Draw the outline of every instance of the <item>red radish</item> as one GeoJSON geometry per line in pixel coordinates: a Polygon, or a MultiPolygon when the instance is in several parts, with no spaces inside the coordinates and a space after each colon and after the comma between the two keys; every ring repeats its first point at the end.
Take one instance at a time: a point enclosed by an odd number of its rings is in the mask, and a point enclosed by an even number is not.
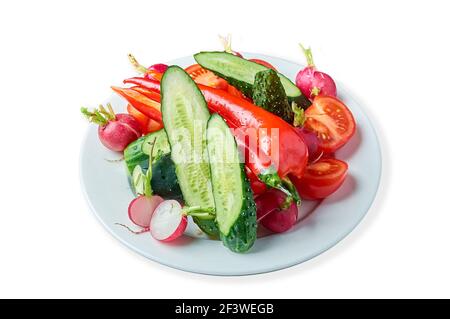
{"type": "Polygon", "coordinates": [[[224,48],[224,51],[232,54],[242,58],[243,56],[239,52],[231,50],[231,34],[229,34],[225,37],[219,35],[219,39],[221,42],[224,48]]]}
{"type": "Polygon", "coordinates": [[[291,203],[287,209],[281,210],[280,207],[285,201],[286,195],[280,191],[275,189],[270,189],[270,190],[256,198],[255,201],[257,208],[257,219],[263,226],[273,232],[278,233],[284,232],[288,230],[297,222],[298,210],[296,203],[291,203]]]}
{"type": "Polygon", "coordinates": [[[316,133],[313,132],[303,127],[297,127],[296,130],[303,138],[308,148],[308,160],[310,163],[318,161],[322,156],[323,155],[323,151],[322,150],[319,146],[319,140],[316,134],[316,133]]]}
{"type": "Polygon", "coordinates": [[[293,227],[297,220],[298,213],[298,209],[296,203],[292,203],[288,209],[275,211],[270,214],[265,218],[261,220],[261,224],[266,228],[273,232],[277,233],[281,233],[285,232],[293,227]]]}
{"type": "Polygon", "coordinates": [[[95,109],[91,112],[86,108],[81,108],[81,112],[85,115],[88,120],[99,125],[98,130],[98,135],[100,140],[103,145],[111,150],[121,152],[132,142],[141,136],[141,130],[140,123],[132,116],[128,114],[115,114],[109,102],[107,105],[108,111],[101,104],[99,109],[95,109]]]}
{"type": "Polygon", "coordinates": [[[200,216],[210,215],[214,210],[210,208],[202,208],[197,206],[191,207],[182,207],[178,201],[174,200],[167,200],[158,205],[152,216],[150,224],[150,231],[152,236],[156,239],[163,242],[169,242],[181,236],[184,232],[187,226],[187,215],[200,216]]]}
{"type": "Polygon", "coordinates": [[[128,54],[129,61],[138,72],[144,74],[144,77],[150,79],[154,80],[161,81],[162,76],[167,69],[168,65],[160,63],[151,65],[151,66],[147,68],[139,63],[136,59],[132,54],[128,54]]]}
{"type": "Polygon", "coordinates": [[[304,70],[299,71],[296,77],[296,84],[301,91],[305,95],[312,100],[314,97],[319,95],[324,96],[329,96],[336,97],[337,93],[336,85],[334,81],[327,73],[321,72],[317,70],[313,60],[312,52],[310,48],[306,49],[300,44],[307,61],[308,66],[303,69],[304,70]]]}
{"type": "Polygon", "coordinates": [[[150,223],[153,213],[158,206],[160,204],[165,200],[159,196],[153,196],[149,197],[142,195],[130,201],[128,209],[128,215],[131,221],[138,226],[145,228],[149,227],[150,223]]]}

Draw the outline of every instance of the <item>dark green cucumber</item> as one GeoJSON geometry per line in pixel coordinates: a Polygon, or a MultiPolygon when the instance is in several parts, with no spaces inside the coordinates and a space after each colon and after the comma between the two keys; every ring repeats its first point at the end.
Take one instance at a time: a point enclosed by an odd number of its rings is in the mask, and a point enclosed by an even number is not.
{"type": "MultiPolygon", "coordinates": [[[[201,52],[194,55],[195,60],[203,67],[213,72],[217,75],[223,78],[238,89],[249,98],[252,98],[253,94],[253,87],[256,74],[261,71],[267,70],[268,68],[264,66],[226,52],[201,52]]],[[[304,108],[308,107],[311,103],[301,92],[295,84],[282,74],[278,73],[282,84],[290,103],[294,101],[300,106],[304,108]]]]}
{"type": "Polygon", "coordinates": [[[175,166],[170,154],[165,154],[153,163],[152,168],[152,172],[151,187],[154,193],[166,199],[171,199],[182,200],[182,194],[178,182],[175,170],[175,166]]]}
{"type": "Polygon", "coordinates": [[[216,212],[216,220],[220,233],[220,237],[224,245],[234,252],[244,252],[250,249],[256,240],[256,207],[250,187],[244,169],[244,164],[240,162],[239,152],[234,138],[230,130],[224,121],[218,114],[213,114],[208,122],[207,133],[207,145],[210,163],[211,176],[216,212]]]}
{"type": "Polygon", "coordinates": [[[174,164],[170,157],[170,147],[166,132],[162,129],[142,137],[130,144],[124,151],[124,157],[128,172],[130,176],[130,183],[135,193],[143,193],[144,189],[144,180],[141,185],[137,185],[134,180],[140,174],[146,175],[149,165],[150,152],[152,152],[152,177],[150,183],[155,194],[167,199],[182,199],[182,195],[176,177],[174,164]],[[134,189],[138,186],[139,189],[134,189]]]}
{"type": "Polygon", "coordinates": [[[271,69],[258,72],[256,75],[253,90],[253,103],[280,117],[291,125],[294,119],[294,114],[277,72],[271,69]]]}
{"type": "MultiPolygon", "coordinates": [[[[181,68],[177,66],[171,66],[165,72],[161,82],[161,108],[164,125],[171,148],[171,158],[175,165],[175,170],[179,185],[182,192],[184,201],[187,206],[198,206],[210,208],[214,208],[214,204],[206,143],[206,126],[210,115],[204,97],[190,76],[181,68]]],[[[200,227],[204,228],[201,221],[205,219],[214,219],[214,215],[209,217],[195,219],[200,227]]]]}
{"type": "Polygon", "coordinates": [[[216,240],[219,236],[219,230],[216,223],[214,219],[201,219],[198,217],[193,217],[194,222],[198,225],[201,230],[208,235],[216,240]]]}

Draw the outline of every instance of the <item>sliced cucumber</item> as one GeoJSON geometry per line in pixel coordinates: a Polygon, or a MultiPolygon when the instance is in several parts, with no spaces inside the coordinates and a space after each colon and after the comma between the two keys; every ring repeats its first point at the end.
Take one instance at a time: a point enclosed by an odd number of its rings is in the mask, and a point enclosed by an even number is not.
{"type": "MultiPolygon", "coordinates": [[[[171,148],[171,158],[175,165],[175,170],[179,185],[186,205],[191,206],[214,207],[214,203],[206,144],[206,126],[210,115],[204,98],[191,77],[181,68],[177,66],[171,66],[165,72],[161,82],[161,108],[164,125],[171,148]]],[[[215,218],[212,216],[207,219],[215,218]]]]}
{"type": "MultiPolygon", "coordinates": [[[[217,75],[223,78],[238,89],[249,98],[252,98],[253,92],[253,87],[256,74],[261,71],[268,70],[268,68],[264,66],[226,52],[201,52],[194,55],[195,60],[203,67],[214,72],[217,75]]],[[[295,84],[282,74],[278,73],[278,75],[290,102],[294,101],[299,105],[305,108],[309,106],[311,103],[301,92],[295,84]]]]}
{"type": "Polygon", "coordinates": [[[149,160],[150,150],[153,149],[153,155],[152,153],[153,162],[157,161],[161,157],[169,153],[170,153],[170,145],[169,145],[166,133],[163,128],[161,130],[148,134],[144,136],[129,144],[124,151],[124,159],[127,169],[129,175],[131,176],[136,165],[140,165],[142,169],[147,170],[149,164],[149,160]]]}
{"type": "Polygon", "coordinates": [[[163,156],[170,153],[170,145],[168,141],[167,135],[164,129],[146,135],[142,145],[142,152],[148,155],[148,156],[152,155],[153,162],[157,161],[163,156]],[[149,153],[152,152],[152,154],[149,153]]]}
{"type": "Polygon", "coordinates": [[[218,114],[213,114],[208,122],[207,131],[207,147],[209,156],[212,182],[216,211],[216,220],[220,233],[220,237],[226,247],[235,252],[244,252],[251,248],[256,239],[256,207],[244,169],[244,165],[240,161],[238,150],[235,140],[230,130],[224,121],[218,114]]]}

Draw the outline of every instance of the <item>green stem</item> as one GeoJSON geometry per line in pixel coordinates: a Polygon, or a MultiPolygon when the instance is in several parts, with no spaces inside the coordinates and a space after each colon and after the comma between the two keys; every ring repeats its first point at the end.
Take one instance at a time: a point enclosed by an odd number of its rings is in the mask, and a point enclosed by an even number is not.
{"type": "Polygon", "coordinates": [[[314,67],[315,65],[313,59],[312,51],[310,47],[309,48],[305,48],[301,43],[299,45],[301,48],[307,60],[308,67],[309,66],[314,67]]]}
{"type": "Polygon", "coordinates": [[[283,210],[289,208],[293,201],[300,205],[301,200],[299,195],[294,185],[287,176],[281,179],[277,172],[272,168],[271,168],[258,176],[260,180],[268,186],[277,189],[287,195],[280,207],[283,210]]]}
{"type": "Polygon", "coordinates": [[[320,88],[316,87],[313,87],[311,90],[311,95],[314,96],[318,96],[320,93],[320,88]]]}
{"type": "Polygon", "coordinates": [[[144,66],[140,64],[134,56],[130,53],[129,55],[128,53],[128,58],[130,62],[137,72],[144,74],[146,74],[148,71],[148,69],[144,66]]]}
{"type": "Polygon", "coordinates": [[[116,118],[115,114],[110,103],[108,103],[107,106],[108,110],[105,109],[103,105],[100,104],[98,109],[94,109],[91,113],[86,107],[82,107],[81,112],[89,121],[102,126],[107,124],[110,121],[114,121],[116,118]]]}
{"type": "Polygon", "coordinates": [[[108,119],[103,115],[101,113],[99,110],[95,109],[92,112],[90,111],[85,107],[81,107],[81,113],[91,122],[102,126],[107,124],[108,123],[108,119]]]}
{"type": "Polygon", "coordinates": [[[291,105],[293,113],[294,113],[294,120],[293,125],[296,127],[305,125],[304,124],[306,119],[304,111],[304,109],[300,107],[293,101],[291,105]]]}
{"type": "Polygon", "coordinates": [[[182,210],[183,214],[186,215],[200,217],[210,217],[214,216],[215,210],[214,208],[197,206],[190,206],[192,207],[184,206],[182,210]]]}
{"type": "Polygon", "coordinates": [[[151,143],[151,148],[149,158],[149,166],[146,175],[145,185],[144,190],[145,196],[150,197],[153,195],[153,191],[151,186],[152,172],[153,155],[153,151],[155,144],[156,140],[156,136],[155,138],[151,143]]]}
{"type": "Polygon", "coordinates": [[[111,120],[116,120],[116,116],[111,104],[112,103],[107,103],[107,105],[108,111],[111,117],[111,120]]]}
{"type": "Polygon", "coordinates": [[[273,168],[269,168],[266,172],[264,172],[258,176],[259,179],[268,186],[279,190],[285,194],[286,194],[286,197],[283,203],[280,208],[285,209],[289,207],[292,202],[295,198],[291,191],[287,188],[284,186],[283,181],[278,174],[273,168]]]}
{"type": "Polygon", "coordinates": [[[289,178],[287,176],[282,179],[283,183],[283,184],[289,191],[292,195],[293,200],[295,201],[297,205],[300,205],[301,203],[301,199],[299,194],[295,186],[289,178]]]}

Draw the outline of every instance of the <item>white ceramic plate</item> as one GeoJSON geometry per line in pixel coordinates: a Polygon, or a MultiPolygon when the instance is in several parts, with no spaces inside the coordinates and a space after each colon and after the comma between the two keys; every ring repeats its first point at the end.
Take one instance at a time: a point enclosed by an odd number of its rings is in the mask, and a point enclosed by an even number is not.
{"type": "MultiPolygon", "coordinates": [[[[357,123],[357,132],[350,142],[336,153],[337,158],[345,160],[349,165],[349,175],[343,185],[335,194],[320,202],[306,202],[301,210],[301,216],[307,215],[288,232],[259,238],[250,252],[243,254],[232,253],[223,246],[221,242],[202,238],[195,238],[197,231],[191,227],[189,233],[174,243],[169,244],[161,243],[153,239],[150,234],[135,235],[114,223],[132,224],[128,221],[127,208],[133,197],[127,178],[123,162],[111,162],[107,160],[120,158],[119,154],[109,151],[102,146],[97,137],[97,129],[92,125],[89,129],[82,147],[80,163],[82,185],[85,196],[92,210],[105,227],[120,241],[135,251],[159,263],[182,270],[198,273],[216,275],[242,275],[262,273],[278,270],[298,264],[316,256],[333,246],[350,233],[366,214],[376,194],[381,174],[381,156],[377,137],[370,121],[361,108],[338,84],[339,96],[352,111],[357,123]]],[[[293,79],[302,66],[297,63],[274,57],[249,53],[244,56],[264,59],[272,64],[283,74],[293,79]]],[[[119,97],[113,94],[109,100],[117,111],[122,111],[127,104],[119,97]]],[[[185,67],[194,63],[193,57],[183,57],[170,62],[185,67]]]]}

